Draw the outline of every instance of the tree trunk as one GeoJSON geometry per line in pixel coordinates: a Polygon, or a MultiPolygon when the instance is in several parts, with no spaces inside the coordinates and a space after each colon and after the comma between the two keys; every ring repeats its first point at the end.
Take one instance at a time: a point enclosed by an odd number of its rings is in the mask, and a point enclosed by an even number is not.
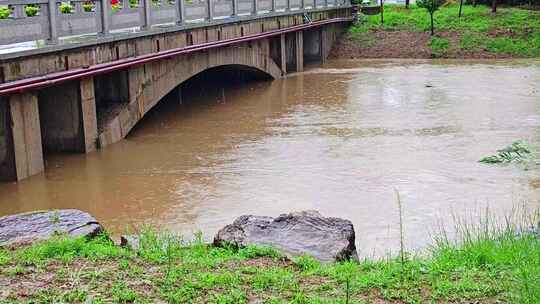
{"type": "Polygon", "coordinates": [[[433,13],[430,13],[431,25],[431,35],[433,36],[435,34],[434,31],[434,22],[433,13]]]}
{"type": "Polygon", "coordinates": [[[497,9],[497,0],[492,0],[492,13],[496,13],[497,9]]]}
{"type": "Polygon", "coordinates": [[[460,0],[459,12],[458,17],[459,18],[461,18],[462,12],[463,0],[460,0]]]}
{"type": "Polygon", "coordinates": [[[410,0],[406,0],[405,2],[405,6],[407,10],[409,8],[410,0]]]}
{"type": "Polygon", "coordinates": [[[380,5],[381,5],[380,10],[381,20],[381,24],[384,24],[384,2],[385,1],[381,0],[380,5]]]}

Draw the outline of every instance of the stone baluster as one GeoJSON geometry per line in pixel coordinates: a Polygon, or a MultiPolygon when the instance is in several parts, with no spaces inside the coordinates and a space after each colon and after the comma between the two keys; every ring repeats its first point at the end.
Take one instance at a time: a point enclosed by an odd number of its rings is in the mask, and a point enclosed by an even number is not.
{"type": "Polygon", "coordinates": [[[213,20],[213,0],[207,0],[208,14],[208,20],[211,21],[213,20]]]}
{"type": "Polygon", "coordinates": [[[50,36],[47,42],[51,44],[54,44],[58,42],[58,27],[57,29],[58,23],[57,25],[58,8],[56,0],[49,0],[48,3],[48,17],[50,32],[50,36]]]}
{"type": "Polygon", "coordinates": [[[184,24],[185,20],[185,9],[184,0],[176,0],[177,2],[177,8],[179,12],[178,15],[179,20],[177,21],[177,25],[181,25],[184,24]]]}
{"type": "Polygon", "coordinates": [[[139,0],[142,1],[143,6],[144,18],[144,24],[142,27],[142,29],[146,30],[150,30],[151,28],[151,16],[152,4],[152,0],[139,0]]]}
{"type": "Polygon", "coordinates": [[[12,16],[12,18],[17,19],[27,18],[25,11],[25,5],[21,5],[19,4],[17,5],[13,5],[12,16]]]}
{"type": "Polygon", "coordinates": [[[110,30],[109,19],[110,21],[110,0],[102,0],[99,2],[100,8],[100,14],[102,27],[101,32],[102,35],[108,35],[110,30]]]}
{"type": "Polygon", "coordinates": [[[83,12],[84,11],[83,8],[83,2],[78,1],[74,3],[73,13],[77,13],[78,14],[83,12]]]}

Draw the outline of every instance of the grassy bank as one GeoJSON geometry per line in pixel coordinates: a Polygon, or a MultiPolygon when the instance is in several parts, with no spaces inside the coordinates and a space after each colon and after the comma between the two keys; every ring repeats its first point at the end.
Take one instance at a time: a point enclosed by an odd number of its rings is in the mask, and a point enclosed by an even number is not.
{"type": "Polygon", "coordinates": [[[0,249],[0,303],[51,303],[55,302],[88,303],[153,303],[157,302],[186,303],[347,303],[347,294],[350,299],[348,303],[494,303],[498,301],[518,303],[540,303],[540,241],[529,235],[518,237],[509,232],[490,232],[467,238],[459,245],[440,240],[428,258],[406,258],[402,265],[401,259],[387,259],[379,261],[346,262],[328,265],[322,265],[306,256],[293,261],[286,260],[273,250],[253,247],[238,250],[212,247],[201,242],[186,244],[168,237],[162,242],[152,233],[145,233],[142,249],[134,251],[114,246],[105,236],[94,240],[57,238],[25,248],[0,249]]]}
{"type": "Polygon", "coordinates": [[[380,15],[367,16],[362,23],[351,27],[345,38],[334,49],[334,56],[346,58],[420,58],[442,57],[455,58],[489,58],[512,57],[540,57],[540,11],[527,10],[516,8],[500,8],[496,14],[492,14],[487,6],[464,6],[461,19],[458,18],[459,5],[451,5],[445,6],[435,13],[435,24],[436,34],[433,38],[429,32],[430,27],[429,14],[424,9],[413,6],[407,10],[403,6],[387,5],[384,11],[384,25],[380,25],[380,15]]]}

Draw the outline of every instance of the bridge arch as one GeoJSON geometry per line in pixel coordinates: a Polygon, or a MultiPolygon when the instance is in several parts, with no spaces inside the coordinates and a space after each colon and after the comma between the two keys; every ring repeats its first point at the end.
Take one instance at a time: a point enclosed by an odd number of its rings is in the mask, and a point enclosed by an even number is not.
{"type": "Polygon", "coordinates": [[[111,96],[100,97],[101,92],[113,92],[114,98],[121,101],[115,105],[119,109],[112,111],[115,115],[101,120],[98,137],[98,147],[104,147],[125,138],[132,128],[162,99],[181,84],[195,76],[207,71],[218,68],[248,70],[267,78],[276,79],[281,77],[282,71],[271,57],[268,40],[264,40],[256,43],[249,43],[191,54],[151,63],[120,72],[116,76],[106,75],[95,79],[96,104],[98,105],[98,122],[101,115],[110,115],[111,110],[105,110],[106,114],[100,114],[99,104],[104,102],[99,99],[106,99],[111,96]],[[102,88],[106,84],[113,87],[107,88],[102,88]]]}

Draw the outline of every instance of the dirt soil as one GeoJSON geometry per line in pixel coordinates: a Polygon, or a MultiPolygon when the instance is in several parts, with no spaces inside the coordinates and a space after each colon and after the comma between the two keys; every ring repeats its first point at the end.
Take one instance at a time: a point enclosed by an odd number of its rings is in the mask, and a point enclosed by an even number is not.
{"type": "MultiPolygon", "coordinates": [[[[374,30],[364,34],[358,38],[345,34],[335,43],[329,58],[340,59],[371,58],[417,58],[424,59],[433,57],[429,44],[431,36],[428,32],[397,31],[385,30],[374,30]]],[[[481,59],[504,58],[510,57],[509,55],[499,54],[495,54],[482,49],[468,50],[464,50],[450,47],[443,58],[462,58],[481,59]]],[[[452,32],[439,32],[436,36],[447,38],[451,43],[451,45],[456,45],[460,38],[458,33],[452,32]]]]}

